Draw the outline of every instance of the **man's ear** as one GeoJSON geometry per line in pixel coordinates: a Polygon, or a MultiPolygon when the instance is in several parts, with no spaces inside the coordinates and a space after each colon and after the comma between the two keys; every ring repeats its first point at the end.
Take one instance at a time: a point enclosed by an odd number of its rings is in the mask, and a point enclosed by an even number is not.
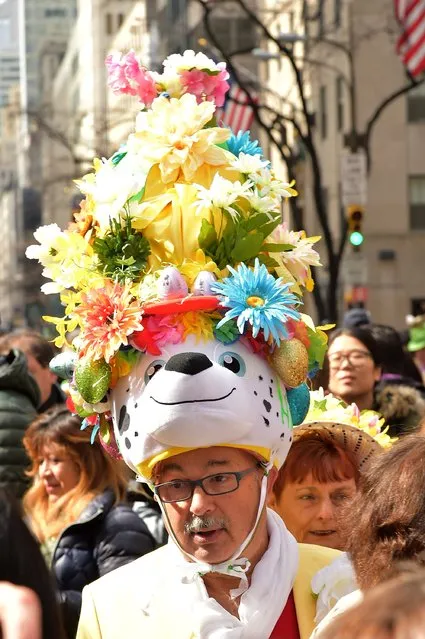
{"type": "Polygon", "coordinates": [[[375,369],[375,373],[374,378],[377,383],[380,379],[382,375],[382,368],[378,366],[376,366],[375,369]]]}
{"type": "Polygon", "coordinates": [[[278,471],[277,469],[274,465],[270,470],[268,474],[267,489],[267,493],[268,503],[270,503],[270,499],[273,494],[273,488],[275,483],[278,476],[278,471]]]}

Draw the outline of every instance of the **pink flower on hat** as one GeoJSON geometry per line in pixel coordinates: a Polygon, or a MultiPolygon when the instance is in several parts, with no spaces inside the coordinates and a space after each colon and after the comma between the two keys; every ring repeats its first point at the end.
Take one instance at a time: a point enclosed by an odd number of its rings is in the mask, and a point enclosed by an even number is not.
{"type": "Polygon", "coordinates": [[[180,72],[181,81],[185,91],[196,96],[198,103],[205,99],[214,102],[217,107],[223,107],[225,95],[230,86],[227,81],[229,74],[224,68],[217,74],[213,75],[202,70],[196,69],[186,70],[180,72]]]}
{"type": "Polygon", "coordinates": [[[129,53],[124,56],[114,54],[108,55],[105,62],[108,70],[108,84],[115,94],[127,94],[139,97],[140,101],[146,106],[150,106],[152,102],[157,96],[157,91],[155,82],[151,74],[145,68],[141,66],[136,57],[135,53],[132,49],[129,53]]]}

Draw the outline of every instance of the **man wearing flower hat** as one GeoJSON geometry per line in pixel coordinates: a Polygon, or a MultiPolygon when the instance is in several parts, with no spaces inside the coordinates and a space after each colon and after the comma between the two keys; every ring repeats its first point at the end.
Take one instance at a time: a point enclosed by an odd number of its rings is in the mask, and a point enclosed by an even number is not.
{"type": "Polygon", "coordinates": [[[190,51],[166,59],[163,74],[152,73],[141,67],[134,55],[108,57],[111,87],[116,91],[138,96],[143,103],[134,134],[113,158],[95,162],[95,171],[80,182],[85,199],[76,223],[64,232],[54,225],[39,229],[35,235],[41,246],[31,246],[26,255],[39,259],[52,283],[44,285],[45,292],[60,292],[67,314],[62,318],[47,318],[59,328],[58,346],[64,344],[68,332],[81,329],[73,343],[76,366],[70,386],[71,405],[111,454],[121,457],[153,489],[171,538],[168,546],[102,578],[85,589],[78,639],[109,639],[134,634],[159,638],[278,637],[307,639],[314,625],[315,605],[310,578],[336,555],[333,550],[298,546],[278,516],[266,508],[267,498],[292,441],[292,426],[301,423],[310,403],[306,379],[322,365],[327,335],[299,310],[304,289],[313,289],[310,266],[320,264],[313,244],[320,238],[309,238],[280,224],[280,198],[297,195],[290,185],[280,182],[247,132],[236,135],[217,125],[215,109],[223,104],[228,75],[224,65],[190,51]]]}

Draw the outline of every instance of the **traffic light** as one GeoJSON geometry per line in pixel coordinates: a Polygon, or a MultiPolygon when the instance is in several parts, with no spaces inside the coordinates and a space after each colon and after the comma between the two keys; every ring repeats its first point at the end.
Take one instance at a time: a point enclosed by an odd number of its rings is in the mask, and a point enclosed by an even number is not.
{"type": "Polygon", "coordinates": [[[348,206],[347,213],[348,228],[349,240],[350,244],[356,249],[358,250],[364,241],[364,236],[362,230],[362,225],[364,214],[364,208],[356,205],[348,206]]]}

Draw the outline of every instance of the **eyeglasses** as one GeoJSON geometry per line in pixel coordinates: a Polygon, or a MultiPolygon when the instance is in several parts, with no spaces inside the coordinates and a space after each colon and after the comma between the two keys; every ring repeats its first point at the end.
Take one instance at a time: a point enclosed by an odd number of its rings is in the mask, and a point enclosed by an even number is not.
{"type": "Polygon", "coordinates": [[[211,475],[198,480],[175,480],[157,485],[153,487],[154,492],[162,502],[169,503],[181,501],[185,501],[192,498],[196,486],[200,486],[207,495],[218,495],[230,493],[236,491],[239,487],[241,479],[251,473],[260,468],[262,464],[258,464],[254,467],[240,472],[227,472],[211,475]]]}
{"type": "Polygon", "coordinates": [[[339,368],[343,363],[346,359],[352,367],[360,367],[364,365],[368,360],[373,359],[371,354],[367,351],[359,350],[353,350],[351,351],[341,351],[328,354],[328,358],[329,362],[331,368],[339,368]]]}

